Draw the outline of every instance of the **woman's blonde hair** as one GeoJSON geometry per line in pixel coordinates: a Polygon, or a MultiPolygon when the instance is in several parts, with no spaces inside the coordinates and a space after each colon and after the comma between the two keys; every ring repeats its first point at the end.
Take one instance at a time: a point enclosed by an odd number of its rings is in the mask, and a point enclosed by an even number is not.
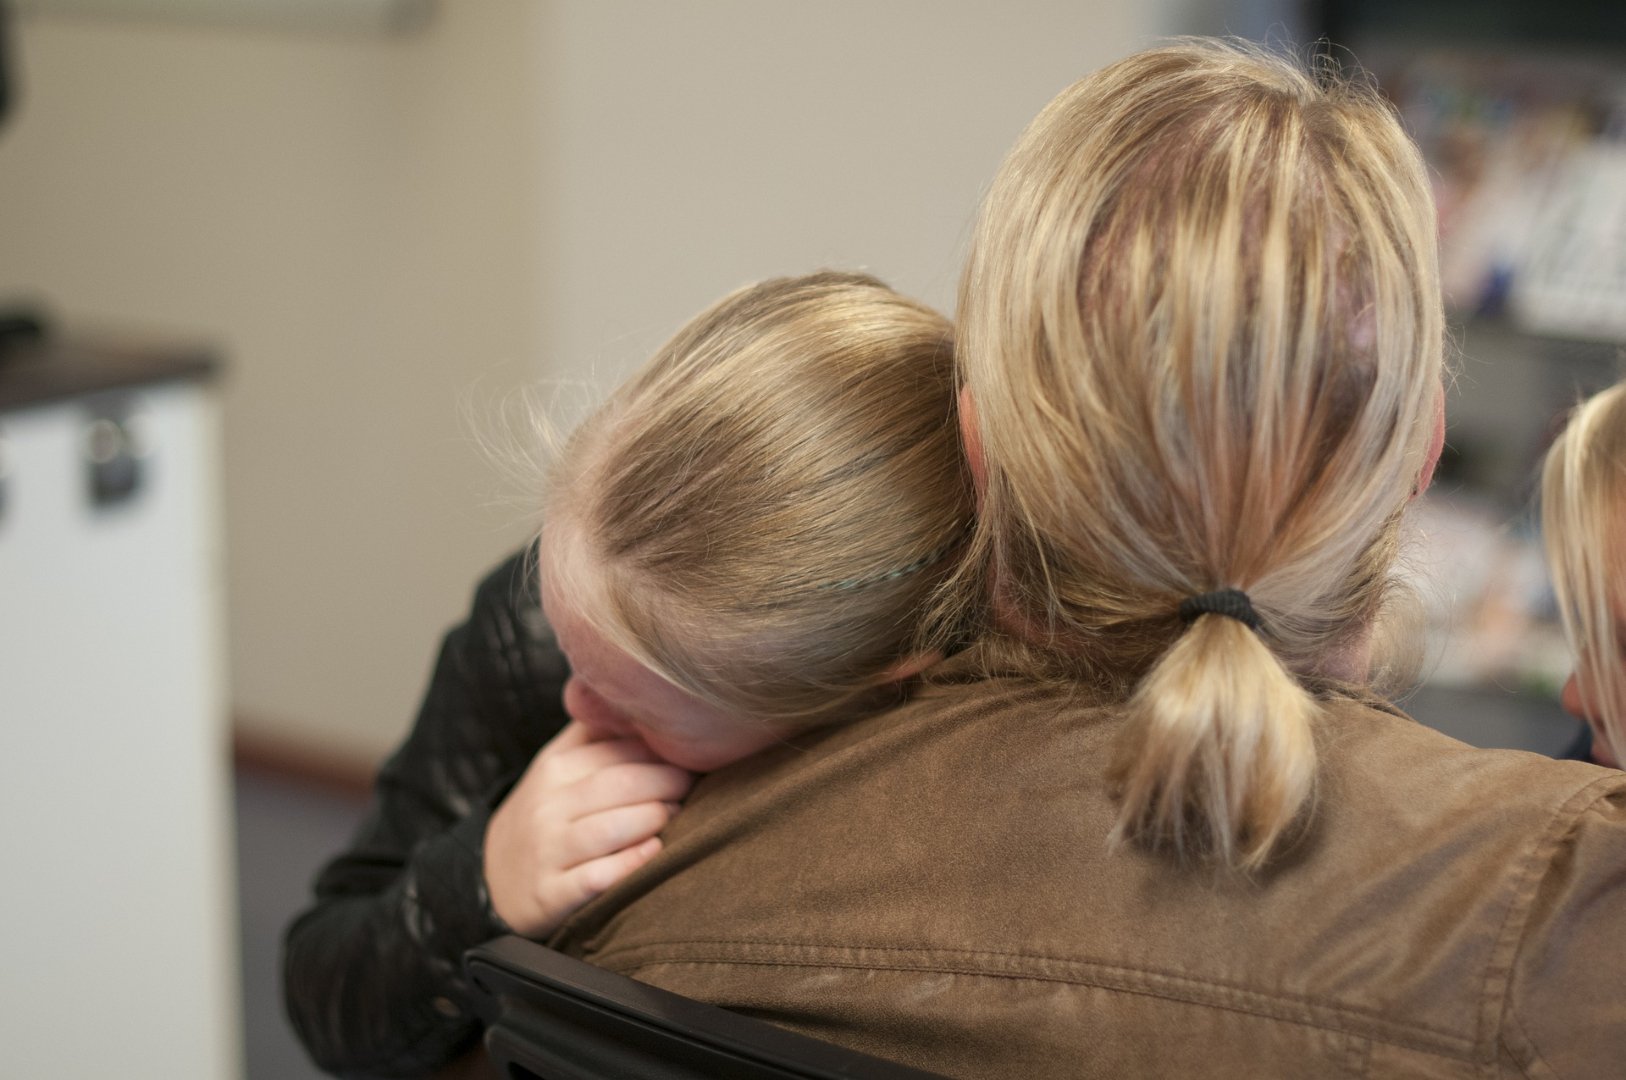
{"type": "Polygon", "coordinates": [[[970,487],[958,441],[951,325],[942,315],[861,274],[824,272],[767,281],[738,290],[692,320],[571,437],[550,485],[547,533],[565,533],[583,557],[548,569],[573,575],[581,612],[600,633],[664,678],[715,706],[767,721],[817,721],[881,698],[888,669],[916,654],[946,648],[953,633],[945,624],[925,625],[923,612],[962,552],[972,512],[970,487]]]}
{"type": "Polygon", "coordinates": [[[987,480],[971,558],[989,565],[1004,623],[1027,642],[1026,653],[1127,701],[1128,720],[1111,773],[1122,801],[1116,836],[1255,869],[1288,837],[1313,797],[1315,687],[1355,653],[1389,594],[1400,514],[1417,485],[1435,415],[1444,339],[1432,202],[1423,163],[1390,109],[1369,87],[1307,73],[1290,60],[1244,44],[1188,41],[1130,56],[1069,87],[1043,111],[1015,145],[986,198],[960,292],[960,371],[975,405],[987,480]],[[1182,599],[1225,587],[1244,590],[1263,623],[1259,631],[1217,614],[1181,620],[1182,599]]]}
{"type": "Polygon", "coordinates": [[[1622,654],[1621,613],[1626,612],[1626,545],[1620,538],[1626,521],[1626,382],[1593,396],[1577,408],[1546,456],[1542,478],[1543,533],[1563,624],[1578,663],[1578,687],[1588,714],[1598,722],[1597,733],[1617,761],[1626,762],[1626,654],[1622,654]]]}

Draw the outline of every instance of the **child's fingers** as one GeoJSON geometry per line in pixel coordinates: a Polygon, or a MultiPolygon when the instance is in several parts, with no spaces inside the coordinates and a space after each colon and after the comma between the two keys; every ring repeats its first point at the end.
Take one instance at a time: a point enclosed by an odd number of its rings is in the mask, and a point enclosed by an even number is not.
{"type": "MultiPolygon", "coordinates": [[[[613,757],[617,752],[594,748],[613,747],[620,742],[634,742],[638,740],[616,740],[604,741],[589,728],[578,721],[572,720],[565,724],[555,736],[543,745],[533,758],[531,768],[537,771],[548,770],[554,773],[557,785],[560,762],[571,761],[584,752],[588,752],[588,762],[592,761],[595,756],[603,758],[601,766],[619,758],[613,757]]],[[[623,753],[630,748],[621,748],[623,753]]]]}
{"type": "Polygon", "coordinates": [[[655,763],[661,761],[643,741],[633,738],[610,739],[565,746],[550,754],[550,760],[547,766],[553,786],[564,787],[593,774],[618,765],[637,763],[655,763]]]}
{"type": "Polygon", "coordinates": [[[555,925],[588,901],[599,895],[655,856],[662,848],[659,837],[650,837],[640,843],[580,864],[561,874],[558,884],[559,909],[553,913],[555,925]]]}
{"type": "Polygon", "coordinates": [[[568,821],[611,809],[643,803],[679,803],[686,797],[694,782],[694,775],[678,767],[661,762],[628,762],[609,766],[581,779],[565,793],[560,808],[568,821]]]}
{"type": "Polygon", "coordinates": [[[665,802],[645,802],[605,810],[582,817],[570,823],[566,832],[561,838],[560,867],[569,869],[638,844],[658,834],[674,816],[665,802]]]}
{"type": "Polygon", "coordinates": [[[553,932],[569,915],[652,858],[661,850],[662,844],[658,837],[652,836],[632,845],[552,874],[539,899],[539,910],[527,936],[542,937],[553,932]]]}
{"type": "Polygon", "coordinates": [[[543,750],[559,753],[590,744],[593,740],[590,730],[578,721],[571,720],[550,740],[544,745],[543,750]]]}

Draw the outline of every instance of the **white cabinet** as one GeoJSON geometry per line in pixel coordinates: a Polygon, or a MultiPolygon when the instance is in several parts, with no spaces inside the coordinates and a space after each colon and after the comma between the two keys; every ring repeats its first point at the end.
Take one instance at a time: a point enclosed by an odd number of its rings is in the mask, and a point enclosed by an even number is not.
{"type": "MultiPolygon", "coordinates": [[[[0,395],[0,811],[0,1018],[0,1077],[137,1076],[214,1080],[241,1075],[223,648],[218,411],[207,382],[192,375],[162,376],[157,381],[108,389],[92,376],[73,397],[20,402],[0,395]],[[90,476],[94,461],[135,450],[136,483],[124,494],[115,482],[97,505],[90,476]]],[[[9,375],[0,358],[0,391],[9,375]]]]}

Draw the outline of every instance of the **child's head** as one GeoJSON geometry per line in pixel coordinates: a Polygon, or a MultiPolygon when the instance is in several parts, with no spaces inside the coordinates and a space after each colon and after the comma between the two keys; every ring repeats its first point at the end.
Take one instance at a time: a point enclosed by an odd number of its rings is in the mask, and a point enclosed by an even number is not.
{"type": "Polygon", "coordinates": [[[1591,721],[1598,745],[1617,763],[1626,763],[1626,615],[1626,544],[1619,539],[1626,530],[1626,383],[1621,383],[1581,404],[1547,455],[1542,478],[1543,531],[1565,631],[1577,656],[1577,668],[1565,690],[1566,703],[1591,721]]]}
{"type": "Polygon", "coordinates": [[[825,273],[765,282],[736,291],[690,322],[574,434],[552,479],[541,549],[544,602],[578,677],[571,690],[576,711],[634,728],[663,757],[694,769],[717,767],[797,730],[876,706],[895,682],[948,645],[952,627],[923,625],[922,613],[954,564],[973,511],[955,420],[951,325],[942,316],[864,275],[825,273]]]}

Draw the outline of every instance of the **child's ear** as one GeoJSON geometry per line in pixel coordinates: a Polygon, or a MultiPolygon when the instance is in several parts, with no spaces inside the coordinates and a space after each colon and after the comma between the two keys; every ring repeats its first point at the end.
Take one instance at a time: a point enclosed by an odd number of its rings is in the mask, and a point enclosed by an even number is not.
{"type": "Polygon", "coordinates": [[[924,653],[916,654],[904,657],[871,678],[872,685],[881,686],[905,682],[944,659],[944,654],[940,651],[935,650],[924,653]]]}

